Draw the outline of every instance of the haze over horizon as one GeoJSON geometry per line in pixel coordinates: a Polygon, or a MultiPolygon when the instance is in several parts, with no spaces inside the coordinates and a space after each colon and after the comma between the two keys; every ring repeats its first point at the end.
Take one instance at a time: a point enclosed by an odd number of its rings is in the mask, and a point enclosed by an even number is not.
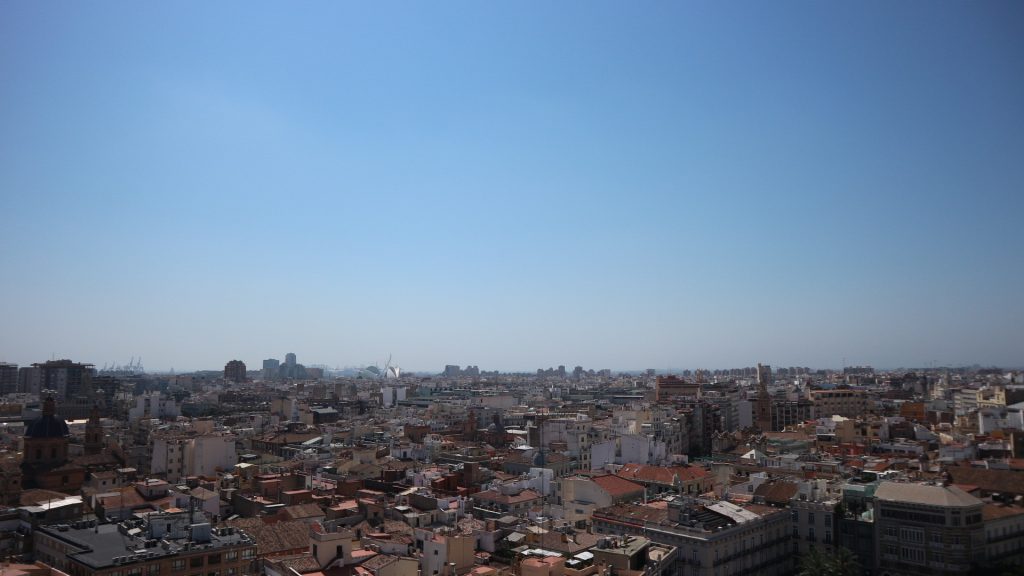
{"type": "Polygon", "coordinates": [[[100,364],[141,356],[149,370],[217,369],[235,357],[250,365],[294,351],[302,362],[346,366],[393,360],[417,372],[473,363],[483,370],[527,371],[559,365],[614,369],[743,367],[757,363],[809,367],[971,365],[1024,366],[1024,237],[1024,3],[616,3],[612,2],[395,4],[188,2],[171,4],[11,2],[0,3],[0,265],[4,271],[0,360],[25,365],[55,357],[100,364]]]}

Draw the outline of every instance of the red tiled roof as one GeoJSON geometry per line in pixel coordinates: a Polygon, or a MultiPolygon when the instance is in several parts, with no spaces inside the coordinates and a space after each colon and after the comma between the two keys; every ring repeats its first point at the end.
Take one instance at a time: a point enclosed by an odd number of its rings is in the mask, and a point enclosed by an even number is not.
{"type": "Polygon", "coordinates": [[[308,518],[315,518],[325,515],[324,511],[316,504],[309,503],[305,504],[300,504],[289,506],[282,508],[279,514],[283,517],[294,520],[308,518]]]}
{"type": "Polygon", "coordinates": [[[540,494],[532,490],[527,489],[522,491],[517,494],[507,495],[494,490],[480,492],[473,495],[474,499],[509,504],[526,502],[542,498],[540,494]]]}
{"type": "Polygon", "coordinates": [[[673,486],[674,479],[677,474],[680,481],[685,482],[706,478],[709,474],[705,469],[699,467],[685,466],[664,467],[631,463],[625,465],[618,471],[617,476],[630,480],[673,486]]]}
{"type": "Polygon", "coordinates": [[[607,475],[593,477],[592,481],[597,484],[610,495],[615,498],[626,497],[633,494],[642,494],[644,490],[643,486],[621,477],[609,474],[607,475]]]}

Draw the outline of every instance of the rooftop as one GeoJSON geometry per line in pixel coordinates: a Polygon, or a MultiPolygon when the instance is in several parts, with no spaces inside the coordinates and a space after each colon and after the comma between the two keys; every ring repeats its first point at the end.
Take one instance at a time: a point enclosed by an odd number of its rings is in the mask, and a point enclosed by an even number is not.
{"type": "Polygon", "coordinates": [[[130,528],[126,525],[112,524],[96,524],[92,522],[80,522],[70,525],[54,525],[38,528],[40,532],[70,545],[67,555],[69,560],[80,563],[93,570],[97,570],[119,565],[128,565],[139,562],[148,562],[155,558],[192,554],[200,550],[205,551],[220,548],[228,548],[254,545],[254,541],[242,531],[213,530],[208,542],[190,542],[185,538],[156,540],[147,538],[147,533],[141,526],[130,528]]]}
{"type": "Polygon", "coordinates": [[[980,506],[983,501],[954,486],[947,487],[936,485],[890,482],[882,482],[878,487],[875,493],[876,500],[895,502],[903,502],[936,506],[957,507],[963,507],[980,506]]]}

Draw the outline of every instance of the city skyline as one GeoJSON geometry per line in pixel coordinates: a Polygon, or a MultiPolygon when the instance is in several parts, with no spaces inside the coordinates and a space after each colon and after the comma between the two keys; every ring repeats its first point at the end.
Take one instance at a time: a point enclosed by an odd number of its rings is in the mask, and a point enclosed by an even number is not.
{"type": "MultiPolygon", "coordinates": [[[[907,364],[892,366],[879,366],[868,363],[841,363],[837,365],[809,365],[805,363],[785,364],[776,364],[766,361],[725,366],[690,366],[683,364],[672,366],[622,367],[558,363],[553,365],[516,368],[505,368],[479,365],[471,363],[463,364],[444,363],[437,368],[400,366],[398,359],[391,357],[392,364],[388,364],[388,360],[361,362],[330,363],[317,361],[296,362],[300,365],[335,371],[354,371],[375,366],[381,370],[388,365],[399,367],[402,374],[444,374],[447,367],[474,368],[481,372],[508,374],[534,374],[542,370],[564,368],[570,377],[574,368],[578,366],[587,371],[609,370],[616,374],[634,373],[638,375],[652,369],[658,374],[694,374],[699,371],[710,373],[733,370],[750,370],[749,377],[756,378],[758,365],[762,364],[772,370],[808,369],[812,372],[825,371],[841,372],[847,369],[867,368],[881,372],[908,370],[938,370],[983,369],[1020,370],[1024,367],[1016,365],[948,364],[934,362],[919,365],[907,364]]],[[[273,368],[283,367],[286,363],[279,357],[269,356],[259,360],[248,360],[238,357],[231,357],[224,361],[222,366],[191,367],[187,365],[151,368],[145,365],[142,357],[131,357],[127,363],[111,362],[97,362],[91,360],[55,355],[49,358],[28,362],[19,362],[7,359],[0,359],[0,364],[12,364],[24,367],[53,361],[66,360],[92,366],[101,373],[122,371],[155,374],[202,372],[223,372],[226,364],[241,361],[249,372],[259,372],[265,369],[267,361],[277,361],[273,368]]]]}
{"type": "Polygon", "coordinates": [[[1022,366],[1024,255],[1020,218],[1024,211],[1023,5],[1014,2],[911,4],[618,4],[614,3],[389,5],[311,3],[302,9],[262,3],[144,5],[7,2],[0,6],[0,259],[5,275],[0,360],[24,365],[54,357],[101,364],[142,355],[149,370],[216,369],[232,358],[255,364],[293,349],[301,358],[332,365],[394,361],[419,372],[454,363],[518,372],[559,365],[620,369],[773,365],[841,366],[843,362],[884,367],[944,365],[1022,366]]]}

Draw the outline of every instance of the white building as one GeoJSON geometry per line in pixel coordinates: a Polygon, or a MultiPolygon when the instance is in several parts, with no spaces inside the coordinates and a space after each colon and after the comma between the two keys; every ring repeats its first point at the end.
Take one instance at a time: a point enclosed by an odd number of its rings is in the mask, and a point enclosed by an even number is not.
{"type": "Polygon", "coordinates": [[[150,469],[152,474],[164,476],[167,481],[172,483],[179,482],[184,478],[190,476],[214,476],[220,471],[230,471],[238,461],[234,434],[213,434],[197,436],[173,434],[154,434],[150,469]]]}
{"type": "Polygon", "coordinates": [[[134,421],[143,418],[175,418],[180,416],[180,409],[177,403],[173,398],[162,396],[160,392],[153,391],[144,393],[138,396],[134,397],[134,405],[129,408],[129,421],[134,421]]]}

